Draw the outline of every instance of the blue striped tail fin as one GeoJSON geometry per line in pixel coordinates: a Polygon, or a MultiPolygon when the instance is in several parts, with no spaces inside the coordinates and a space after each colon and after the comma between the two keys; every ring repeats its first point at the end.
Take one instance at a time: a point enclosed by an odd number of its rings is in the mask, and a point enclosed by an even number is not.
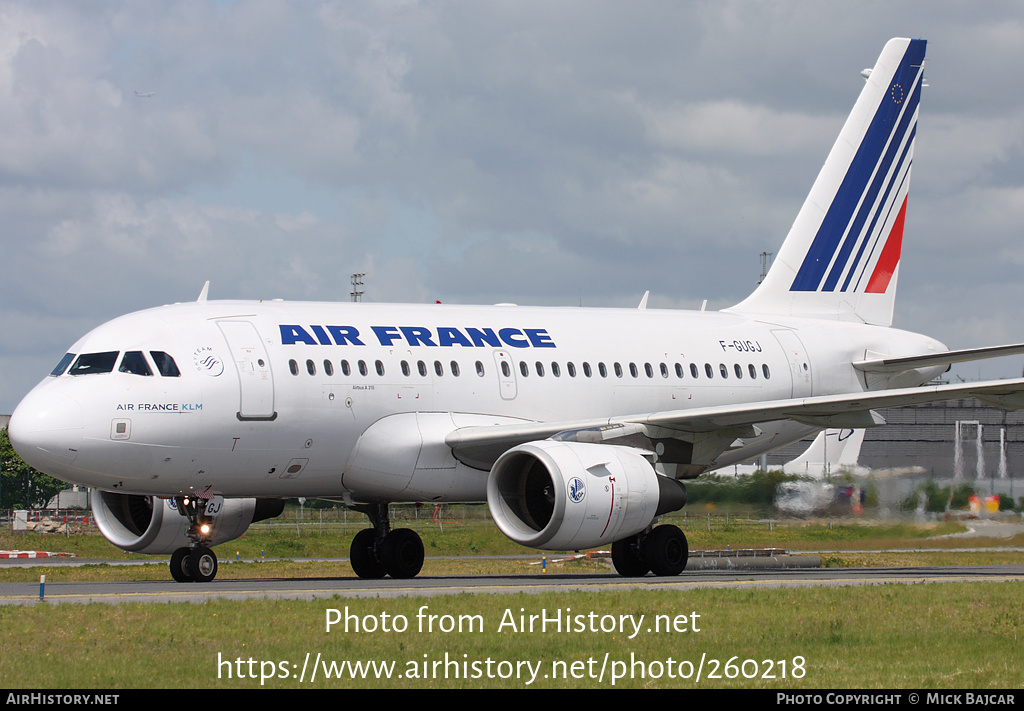
{"type": "Polygon", "coordinates": [[[921,92],[926,41],[894,38],[886,44],[766,278],[754,293],[731,310],[752,313],[797,315],[891,325],[921,92]]]}

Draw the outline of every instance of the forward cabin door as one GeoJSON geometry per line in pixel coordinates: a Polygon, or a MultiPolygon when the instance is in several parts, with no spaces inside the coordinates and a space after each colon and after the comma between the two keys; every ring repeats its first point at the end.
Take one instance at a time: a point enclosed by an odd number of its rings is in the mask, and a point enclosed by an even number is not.
{"type": "Polygon", "coordinates": [[[252,323],[245,321],[230,321],[225,320],[216,322],[227,342],[239,378],[240,394],[239,410],[237,414],[239,420],[272,420],[276,418],[274,407],[274,387],[269,358],[264,344],[252,323]]]}

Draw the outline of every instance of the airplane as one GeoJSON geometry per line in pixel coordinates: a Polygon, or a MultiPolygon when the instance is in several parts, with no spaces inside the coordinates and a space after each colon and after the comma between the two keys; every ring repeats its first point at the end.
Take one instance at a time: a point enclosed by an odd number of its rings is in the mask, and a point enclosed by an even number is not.
{"type": "Polygon", "coordinates": [[[352,567],[360,578],[410,578],[421,572],[423,541],[412,529],[390,528],[389,502],[486,502],[497,527],[516,543],[543,550],[578,550],[611,544],[613,566],[622,576],[677,575],[686,567],[689,544],[680,528],[657,519],[686,505],[685,479],[755,457],[829,427],[861,428],[883,424],[878,408],[972,396],[1008,408],[1024,408],[1024,379],[945,385],[926,384],[952,363],[1024,352],[1024,344],[950,351],[935,339],[891,327],[927,42],[900,38],[887,42],[764,281],[744,301],[720,312],[582,308],[208,300],[205,286],[198,300],[131,313],[99,326],[75,343],[52,371],[18,405],[9,424],[9,439],[29,465],[61,479],[92,487],[92,508],[102,533],[122,550],[170,555],[171,575],[180,582],[209,582],[218,572],[214,546],[241,536],[251,523],[280,514],[285,497],[334,498],[367,515],[372,525],[356,534],[349,550],[352,567]]]}
{"type": "MultiPolygon", "coordinates": [[[[821,430],[808,447],[800,455],[778,467],[783,473],[818,479],[828,478],[832,473],[867,473],[867,469],[858,465],[859,452],[863,442],[865,429],[830,429],[821,430]]],[[[765,469],[757,464],[735,464],[729,467],[715,470],[712,473],[722,476],[748,476],[765,469]]]]}
{"type": "Polygon", "coordinates": [[[152,98],[156,96],[156,92],[140,92],[136,89],[133,94],[138,98],[152,98]]]}
{"type": "Polygon", "coordinates": [[[841,473],[860,474],[867,473],[867,468],[858,466],[858,458],[865,434],[865,429],[831,429],[822,431],[802,454],[782,466],[783,473],[818,479],[827,479],[832,475],[841,473]]]}

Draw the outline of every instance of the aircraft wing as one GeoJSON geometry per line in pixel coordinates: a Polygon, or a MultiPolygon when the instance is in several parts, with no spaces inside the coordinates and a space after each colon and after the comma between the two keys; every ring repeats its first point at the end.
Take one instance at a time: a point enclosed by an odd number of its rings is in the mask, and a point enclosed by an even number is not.
{"type": "Polygon", "coordinates": [[[1024,378],[1008,380],[917,387],[852,393],[648,413],[588,420],[553,422],[529,422],[488,426],[472,426],[455,429],[444,440],[459,460],[480,467],[487,467],[509,448],[531,441],[546,439],[573,432],[588,431],[587,441],[601,441],[654,428],[660,437],[670,436],[684,439],[689,435],[735,431],[737,437],[745,429],[753,433],[758,423],[786,420],[822,427],[864,427],[882,424],[882,420],[873,410],[884,408],[973,397],[1007,409],[1024,409],[1024,378]]]}
{"type": "Polygon", "coordinates": [[[907,371],[917,368],[945,364],[957,363],[1024,353],[1024,344],[1006,345],[950,351],[932,354],[893,358],[866,359],[852,363],[853,367],[864,372],[875,373],[894,373],[907,371]]]}

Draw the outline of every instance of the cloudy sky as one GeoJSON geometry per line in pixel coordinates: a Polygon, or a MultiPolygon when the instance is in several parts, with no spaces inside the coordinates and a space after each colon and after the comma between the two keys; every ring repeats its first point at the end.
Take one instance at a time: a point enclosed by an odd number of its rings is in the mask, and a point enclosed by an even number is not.
{"type": "MultiPolygon", "coordinates": [[[[1024,341],[1024,18],[1020,2],[599,2],[353,2],[273,1],[80,2],[0,0],[0,412],[7,414],[83,332],[121,313],[196,297],[207,279],[211,298],[349,300],[349,274],[366,271],[366,301],[635,306],[649,288],[651,308],[725,308],[746,296],[759,277],[761,251],[776,252],[862,85],[860,70],[871,65],[890,36],[914,36],[930,40],[901,268],[896,326],[933,335],[952,348],[1024,341]]],[[[1020,375],[1020,358],[953,371],[967,379],[1020,375]]]]}

